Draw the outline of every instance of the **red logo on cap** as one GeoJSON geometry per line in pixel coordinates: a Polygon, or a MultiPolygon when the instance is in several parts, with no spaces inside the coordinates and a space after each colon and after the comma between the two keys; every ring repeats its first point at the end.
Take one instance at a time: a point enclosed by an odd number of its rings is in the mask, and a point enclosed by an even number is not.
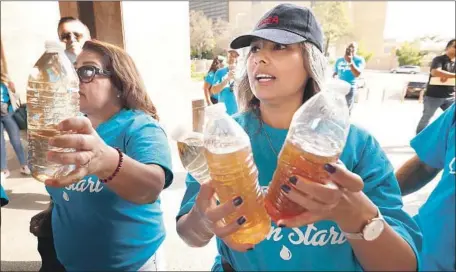
{"type": "Polygon", "coordinates": [[[271,16],[269,17],[268,17],[263,20],[259,23],[258,27],[260,27],[266,24],[278,24],[279,22],[279,17],[277,16],[271,16]]]}

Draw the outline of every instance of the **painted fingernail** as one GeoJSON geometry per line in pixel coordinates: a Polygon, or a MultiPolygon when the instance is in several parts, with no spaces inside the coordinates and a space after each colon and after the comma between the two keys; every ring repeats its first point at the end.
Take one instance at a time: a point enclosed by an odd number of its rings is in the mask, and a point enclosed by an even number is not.
{"type": "Polygon", "coordinates": [[[284,185],[281,186],[282,191],[286,192],[284,193],[289,193],[291,189],[289,186],[284,184],[284,185]]]}
{"type": "Polygon", "coordinates": [[[246,218],[243,216],[241,216],[241,217],[237,219],[237,223],[238,225],[242,225],[246,222],[246,218]]]}
{"type": "Polygon", "coordinates": [[[240,197],[236,197],[233,201],[234,206],[236,207],[242,204],[243,202],[242,198],[240,197]]]}
{"type": "Polygon", "coordinates": [[[294,185],[298,184],[297,183],[297,179],[298,180],[296,176],[293,176],[289,178],[289,182],[293,184],[294,185]]]}
{"type": "Polygon", "coordinates": [[[326,171],[332,174],[336,172],[336,168],[330,164],[325,164],[324,167],[326,171]]]}
{"type": "Polygon", "coordinates": [[[279,227],[282,228],[286,228],[286,225],[284,224],[280,224],[279,227]]]}

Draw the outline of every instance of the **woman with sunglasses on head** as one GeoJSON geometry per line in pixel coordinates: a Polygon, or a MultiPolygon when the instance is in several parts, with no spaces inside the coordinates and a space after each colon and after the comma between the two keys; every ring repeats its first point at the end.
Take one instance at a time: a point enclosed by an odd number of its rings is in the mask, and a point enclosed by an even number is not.
{"type": "MultiPolygon", "coordinates": [[[[339,164],[327,164],[324,168],[330,178],[337,186],[328,186],[296,176],[290,176],[290,186],[284,185],[281,189],[286,197],[308,211],[291,219],[282,220],[272,225],[270,234],[258,245],[235,244],[228,236],[250,221],[248,217],[228,225],[223,225],[222,220],[228,216],[239,218],[245,216],[237,211],[244,203],[238,196],[231,201],[217,206],[211,200],[215,195],[211,182],[200,185],[189,175],[186,182],[187,188],[177,220],[177,232],[190,246],[199,247],[206,245],[213,236],[217,236],[218,254],[212,271],[318,271],[325,270],[348,271],[366,270],[397,271],[416,270],[418,264],[416,254],[421,238],[417,225],[402,208],[400,191],[391,166],[377,141],[364,130],[352,125],[339,164]]],[[[322,29],[309,9],[289,4],[282,4],[269,11],[260,21],[251,34],[238,37],[231,44],[232,48],[251,47],[247,59],[247,71],[240,83],[238,96],[242,113],[234,117],[250,136],[254,159],[259,172],[259,184],[267,188],[276,168],[278,155],[285,140],[293,115],[299,107],[320,90],[325,76],[326,61],[322,53],[323,44],[322,29]]]]}
{"type": "Polygon", "coordinates": [[[219,101],[216,97],[216,95],[212,95],[210,90],[214,82],[214,77],[217,70],[223,68],[224,66],[223,60],[224,59],[219,56],[218,56],[214,58],[210,67],[209,70],[204,78],[204,84],[203,86],[204,94],[207,105],[215,104],[219,101]]]}
{"type": "Polygon", "coordinates": [[[59,124],[58,128],[63,132],[73,132],[51,138],[48,144],[61,148],[75,148],[74,152],[49,152],[47,159],[55,163],[75,165],[76,169],[67,176],[59,179],[50,179],[45,182],[54,202],[52,214],[52,227],[57,257],[67,271],[111,271],[156,271],[158,262],[156,252],[165,237],[165,233],[159,196],[162,190],[171,184],[173,177],[171,170],[171,157],[167,139],[164,131],[159,124],[156,109],[149,97],[138,71],[131,57],[123,50],[113,45],[97,41],[87,41],[78,57],[75,65],[80,81],[80,110],[87,116],[66,119],[59,124]]]}

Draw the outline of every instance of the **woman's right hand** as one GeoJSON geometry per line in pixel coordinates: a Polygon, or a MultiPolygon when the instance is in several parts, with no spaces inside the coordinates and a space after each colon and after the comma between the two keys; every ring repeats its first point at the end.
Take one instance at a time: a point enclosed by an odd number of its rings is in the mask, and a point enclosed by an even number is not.
{"type": "Polygon", "coordinates": [[[244,223],[248,220],[245,216],[238,214],[238,209],[242,206],[243,202],[242,197],[236,197],[231,201],[217,205],[215,198],[215,192],[210,181],[202,184],[194,206],[192,212],[199,217],[201,223],[211,232],[219,238],[229,247],[237,251],[244,252],[253,248],[254,245],[250,244],[240,244],[233,241],[229,236],[239,230],[244,223]],[[226,224],[223,222],[225,218],[233,214],[237,214],[237,219],[230,224],[226,224]]]}

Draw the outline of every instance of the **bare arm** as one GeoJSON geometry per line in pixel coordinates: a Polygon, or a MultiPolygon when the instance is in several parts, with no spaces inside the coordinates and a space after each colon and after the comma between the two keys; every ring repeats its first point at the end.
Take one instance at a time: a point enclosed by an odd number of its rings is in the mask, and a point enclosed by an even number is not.
{"type": "MultiPolygon", "coordinates": [[[[165,184],[165,173],[162,167],[157,165],[151,164],[149,165],[141,163],[123,154],[123,164],[119,172],[114,179],[106,183],[116,194],[125,199],[134,203],[141,204],[154,203],[163,189],[165,184]]],[[[118,151],[111,147],[108,147],[104,158],[108,161],[104,164],[108,166],[101,171],[97,176],[101,178],[107,178],[114,172],[118,164],[119,158],[118,151]]]]}
{"type": "Polygon", "coordinates": [[[179,218],[176,225],[177,233],[186,244],[192,247],[202,247],[208,244],[211,239],[214,235],[204,224],[199,213],[193,208],[190,212],[186,214],[179,218]]]}
{"type": "MultiPolygon", "coordinates": [[[[369,271],[416,271],[417,267],[417,263],[415,254],[411,247],[389,224],[385,222],[385,228],[381,235],[374,241],[369,241],[352,239],[348,239],[357,258],[364,270],[369,271]]],[[[339,227],[345,232],[359,232],[369,219],[373,218],[377,215],[377,210],[374,204],[363,194],[364,200],[360,200],[366,204],[356,203],[356,205],[361,205],[365,207],[363,215],[355,217],[351,220],[347,218],[344,223],[339,223],[339,227]]]]}
{"type": "Polygon", "coordinates": [[[353,73],[355,77],[359,77],[361,73],[361,68],[356,66],[353,61],[350,64],[350,68],[352,73],[353,73]]]}
{"type": "Polygon", "coordinates": [[[455,78],[456,73],[450,73],[452,72],[445,71],[440,68],[436,68],[438,69],[432,69],[431,72],[431,76],[435,77],[450,78],[455,78]]]}
{"type": "Polygon", "coordinates": [[[398,169],[395,174],[400,186],[401,190],[403,196],[410,194],[418,190],[424,186],[432,180],[438,173],[441,169],[436,169],[429,166],[420,160],[415,154],[414,156],[398,169]]]}
{"type": "Polygon", "coordinates": [[[207,82],[205,80],[203,87],[204,94],[207,105],[211,105],[212,103],[210,97],[210,91],[211,85],[207,82]]]}
{"type": "Polygon", "coordinates": [[[212,89],[211,87],[210,91],[212,94],[217,94],[221,92],[225,86],[229,83],[230,79],[228,76],[227,78],[225,78],[222,82],[218,84],[212,85],[212,89]]]}

